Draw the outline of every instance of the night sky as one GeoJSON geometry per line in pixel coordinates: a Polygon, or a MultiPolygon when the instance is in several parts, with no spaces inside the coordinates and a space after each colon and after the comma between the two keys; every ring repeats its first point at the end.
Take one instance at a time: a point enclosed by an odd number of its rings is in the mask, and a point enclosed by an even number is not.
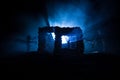
{"type": "MultiPolygon", "coordinates": [[[[85,51],[86,53],[94,51],[106,52],[111,53],[119,53],[120,51],[119,40],[120,42],[119,35],[119,29],[118,29],[120,25],[119,22],[120,17],[119,14],[120,14],[119,9],[120,11],[119,5],[117,0],[47,0],[41,0],[25,1],[19,0],[13,1],[9,0],[11,1],[5,1],[1,2],[1,14],[0,18],[2,22],[0,31],[1,41],[1,51],[4,52],[14,52],[19,51],[17,52],[22,52],[26,51],[26,46],[24,42],[24,39],[25,41],[27,35],[31,35],[34,39],[36,41],[37,41],[38,31],[38,27],[50,26],[54,26],[69,27],[77,26],[81,28],[83,32],[85,45],[85,51]],[[95,45],[94,48],[91,48],[92,42],[95,41],[95,45]]],[[[37,44],[33,43],[31,50],[36,52],[37,48],[37,44]]]]}

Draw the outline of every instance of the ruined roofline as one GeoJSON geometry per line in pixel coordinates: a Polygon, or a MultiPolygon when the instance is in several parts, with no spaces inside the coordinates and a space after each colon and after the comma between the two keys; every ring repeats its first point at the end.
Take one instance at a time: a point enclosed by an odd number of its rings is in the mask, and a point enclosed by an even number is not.
{"type": "Polygon", "coordinates": [[[70,27],[66,26],[68,27],[64,26],[66,27],[54,26],[49,26],[51,27],[46,26],[43,26],[39,27],[40,29],[47,28],[62,28],[60,29],[66,28],[64,29],[69,28],[71,28],[69,29],[74,28],[74,29],[77,28],[79,29],[81,27],[70,27]]]}
{"type": "Polygon", "coordinates": [[[39,27],[39,30],[42,31],[47,31],[47,29],[49,33],[49,31],[52,32],[54,31],[52,30],[59,29],[64,30],[65,29],[69,29],[67,30],[72,29],[70,30],[74,29],[78,29],[81,30],[81,28],[79,27],[65,27],[53,26],[49,27],[45,26],[46,27],[39,27]]]}
{"type": "Polygon", "coordinates": [[[75,33],[75,34],[79,31],[81,34],[82,32],[82,31],[80,27],[60,27],[57,26],[53,27],[39,27],[38,31],[39,29],[39,32],[52,32],[63,33],[63,35],[65,35],[71,32],[75,33]],[[74,30],[76,31],[73,31],[74,30]]]}

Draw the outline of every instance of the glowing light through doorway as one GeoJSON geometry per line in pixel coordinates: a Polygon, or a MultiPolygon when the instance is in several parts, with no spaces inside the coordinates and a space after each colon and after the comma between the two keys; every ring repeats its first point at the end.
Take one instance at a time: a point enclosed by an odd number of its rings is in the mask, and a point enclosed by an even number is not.
{"type": "Polygon", "coordinates": [[[64,35],[60,38],[62,38],[62,44],[67,44],[67,43],[69,39],[69,37],[68,36],[64,36],[64,35]]]}
{"type": "MultiPolygon", "coordinates": [[[[69,39],[69,37],[64,35],[60,37],[62,38],[62,44],[67,44],[67,43],[69,39]]],[[[54,40],[55,40],[55,33],[51,33],[54,40]]]]}

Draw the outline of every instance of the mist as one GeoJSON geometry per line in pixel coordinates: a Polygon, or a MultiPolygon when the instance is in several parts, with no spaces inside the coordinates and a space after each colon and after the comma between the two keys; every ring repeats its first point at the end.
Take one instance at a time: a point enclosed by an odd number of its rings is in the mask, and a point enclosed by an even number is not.
{"type": "MultiPolygon", "coordinates": [[[[112,21],[110,21],[117,12],[116,7],[115,1],[103,0],[70,0],[60,1],[50,0],[52,1],[48,1],[44,2],[43,6],[39,8],[39,2],[36,2],[37,4],[36,8],[34,3],[34,5],[33,11],[31,8],[28,12],[23,11],[22,13],[18,13],[13,19],[11,23],[14,24],[14,21],[16,21],[16,27],[19,26],[18,29],[16,28],[19,32],[15,34],[12,34],[9,39],[10,39],[8,43],[3,44],[3,48],[8,52],[17,52],[21,51],[25,52],[26,50],[25,46],[26,46],[25,40],[27,35],[31,35],[31,36],[36,43],[31,43],[31,51],[37,51],[38,28],[41,27],[50,26],[69,27],[79,27],[82,29],[84,38],[85,50],[84,52],[87,53],[91,53],[96,51],[99,52],[113,52],[117,49],[110,49],[113,48],[109,46],[115,46],[112,44],[111,45],[108,43],[111,43],[110,41],[112,34],[109,34],[109,29],[111,29],[110,22],[112,21]],[[23,42],[19,40],[23,40],[25,42],[23,42]],[[9,47],[8,49],[8,46],[12,46],[13,47],[9,47]],[[36,12],[34,9],[35,9],[37,8],[36,12]],[[7,49],[6,47],[7,46],[7,49]],[[22,48],[19,48],[20,47],[22,48]]],[[[114,25],[113,23],[112,25],[114,25]]]]}

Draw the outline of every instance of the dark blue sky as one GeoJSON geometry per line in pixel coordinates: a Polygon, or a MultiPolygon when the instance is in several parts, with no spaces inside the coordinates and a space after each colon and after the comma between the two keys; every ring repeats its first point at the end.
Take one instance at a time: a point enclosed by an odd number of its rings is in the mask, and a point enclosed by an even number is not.
{"type": "MultiPolygon", "coordinates": [[[[85,50],[86,52],[93,51],[97,51],[95,50],[109,52],[113,52],[117,53],[119,50],[119,38],[118,40],[119,35],[118,31],[119,23],[119,21],[118,23],[120,17],[119,14],[119,5],[117,0],[47,0],[49,1],[45,0],[24,1],[19,0],[15,1],[6,1],[2,2],[3,6],[1,4],[1,20],[2,22],[0,32],[1,38],[2,36],[1,43],[3,52],[6,51],[10,52],[9,51],[9,49],[12,51],[25,51],[25,45],[24,43],[16,42],[13,40],[18,39],[25,40],[26,36],[29,34],[33,37],[37,37],[38,36],[37,33],[38,27],[43,26],[49,25],[52,26],[61,26],[61,27],[65,26],[69,27],[68,26],[72,27],[73,26],[79,26],[83,31],[84,36],[85,40],[85,50]],[[90,40],[92,41],[96,39],[96,45],[94,49],[92,48],[91,47],[91,42],[87,40],[90,40]],[[22,48],[19,47],[22,46],[22,48]]],[[[36,50],[37,46],[36,44],[32,44],[33,46],[32,50],[36,50]]],[[[34,39],[37,40],[36,38],[34,39]]]]}

